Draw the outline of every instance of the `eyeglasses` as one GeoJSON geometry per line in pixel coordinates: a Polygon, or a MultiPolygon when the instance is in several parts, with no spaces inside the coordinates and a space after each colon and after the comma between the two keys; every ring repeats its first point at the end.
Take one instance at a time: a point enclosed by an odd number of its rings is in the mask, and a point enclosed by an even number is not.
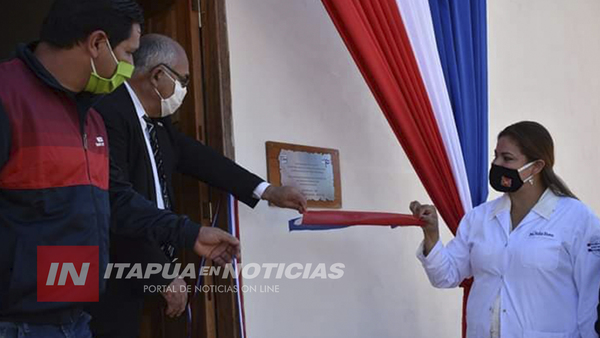
{"type": "Polygon", "coordinates": [[[190,74],[183,76],[173,69],[167,65],[163,63],[162,63],[157,66],[162,66],[166,68],[169,72],[176,76],[177,80],[178,81],[179,81],[182,86],[182,87],[187,88],[188,84],[189,86],[190,78],[190,74]]]}

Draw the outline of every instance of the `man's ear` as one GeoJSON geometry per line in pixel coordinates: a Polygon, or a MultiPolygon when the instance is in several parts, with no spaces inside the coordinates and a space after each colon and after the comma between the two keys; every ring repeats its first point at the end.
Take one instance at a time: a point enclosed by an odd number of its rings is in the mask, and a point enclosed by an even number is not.
{"type": "Polygon", "coordinates": [[[98,30],[91,33],[85,41],[84,46],[92,58],[96,60],[102,52],[106,50],[107,46],[107,41],[108,39],[105,32],[98,30]]]}
{"type": "Polygon", "coordinates": [[[149,72],[150,81],[155,88],[158,87],[159,80],[160,80],[163,75],[162,74],[163,71],[162,70],[160,66],[158,66],[153,69],[149,72]]]}

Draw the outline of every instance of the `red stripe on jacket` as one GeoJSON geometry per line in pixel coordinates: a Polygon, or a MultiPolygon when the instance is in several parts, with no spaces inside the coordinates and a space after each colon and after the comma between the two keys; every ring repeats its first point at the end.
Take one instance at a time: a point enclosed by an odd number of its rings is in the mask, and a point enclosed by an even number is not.
{"type": "Polygon", "coordinates": [[[92,185],[108,191],[109,173],[108,138],[102,118],[95,110],[90,109],[87,114],[85,128],[87,136],[87,151],[85,148],[78,114],[74,100],[65,93],[57,94],[53,92],[18,58],[0,65],[0,77],[6,80],[0,83],[0,98],[10,121],[11,137],[11,145],[10,158],[0,172],[0,189],[41,189],[81,185],[92,185]]]}

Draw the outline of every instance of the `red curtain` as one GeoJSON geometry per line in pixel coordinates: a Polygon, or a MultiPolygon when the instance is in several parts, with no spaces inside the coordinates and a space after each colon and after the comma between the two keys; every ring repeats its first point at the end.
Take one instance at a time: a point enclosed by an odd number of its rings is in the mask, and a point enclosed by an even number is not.
{"type": "Polygon", "coordinates": [[[322,0],[325,6],[398,139],[432,200],[454,234],[464,212],[443,143],[424,84],[397,6],[395,0],[322,0]]]}
{"type": "MultiPolygon", "coordinates": [[[[329,14],[409,159],[434,204],[450,229],[455,234],[464,212],[445,149],[413,51],[395,0],[322,0],[329,14]]],[[[463,337],[466,328],[463,311],[463,337]]],[[[468,286],[465,290],[465,301],[468,294],[468,286]]]]}

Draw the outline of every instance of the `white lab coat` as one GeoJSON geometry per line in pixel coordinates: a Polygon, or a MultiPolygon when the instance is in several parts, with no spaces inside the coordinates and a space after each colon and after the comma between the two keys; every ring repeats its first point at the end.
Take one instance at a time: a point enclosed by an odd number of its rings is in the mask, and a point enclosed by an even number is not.
{"type": "Polygon", "coordinates": [[[465,278],[474,277],[474,282],[467,306],[467,338],[489,338],[494,300],[500,295],[500,332],[502,338],[597,338],[594,328],[600,283],[600,222],[591,210],[578,200],[555,195],[549,188],[518,227],[511,232],[510,199],[506,194],[499,198],[475,208],[462,219],[456,236],[445,248],[440,240],[428,255],[424,258],[422,243],[417,254],[432,284],[439,288],[450,288],[458,286],[465,278]]]}

